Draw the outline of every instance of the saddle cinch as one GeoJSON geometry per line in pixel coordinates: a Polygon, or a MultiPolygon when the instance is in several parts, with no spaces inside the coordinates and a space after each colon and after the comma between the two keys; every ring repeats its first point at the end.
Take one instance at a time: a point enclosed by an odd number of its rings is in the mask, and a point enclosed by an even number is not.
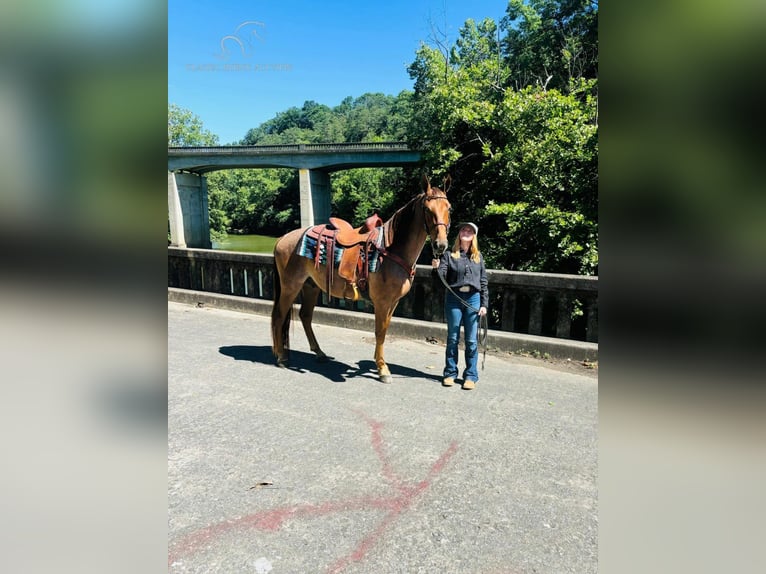
{"type": "Polygon", "coordinates": [[[333,276],[333,266],[338,248],[342,250],[338,267],[338,274],[347,281],[343,296],[349,288],[352,296],[346,298],[356,301],[361,298],[361,292],[367,291],[369,270],[368,260],[371,249],[377,248],[379,229],[385,223],[376,213],[366,219],[362,226],[355,228],[345,220],[335,217],[330,217],[328,224],[316,225],[307,230],[307,236],[316,241],[315,266],[319,267],[322,244],[324,246],[325,260],[327,264],[327,272],[326,289],[329,296],[331,292],[333,276]]]}

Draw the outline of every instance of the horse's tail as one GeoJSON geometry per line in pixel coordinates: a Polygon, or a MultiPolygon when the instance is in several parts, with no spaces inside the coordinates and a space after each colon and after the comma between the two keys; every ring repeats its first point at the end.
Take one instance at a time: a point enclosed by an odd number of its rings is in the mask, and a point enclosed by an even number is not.
{"type": "Polygon", "coordinates": [[[292,313],[292,305],[281,321],[280,325],[279,309],[281,296],[281,278],[279,272],[279,268],[276,262],[276,246],[274,253],[273,284],[274,298],[272,312],[271,324],[272,336],[272,351],[275,357],[279,360],[277,341],[281,340],[284,348],[289,350],[289,330],[292,313]]]}

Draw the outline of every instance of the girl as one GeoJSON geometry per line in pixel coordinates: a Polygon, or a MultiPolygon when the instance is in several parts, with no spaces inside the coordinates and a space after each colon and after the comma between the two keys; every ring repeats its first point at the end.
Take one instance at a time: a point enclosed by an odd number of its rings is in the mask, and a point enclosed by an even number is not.
{"type": "Polygon", "coordinates": [[[478,337],[479,317],[486,315],[488,302],[488,284],[484,260],[479,249],[477,239],[478,227],[472,222],[460,224],[458,235],[451,251],[445,251],[440,259],[432,259],[432,265],[442,279],[449,287],[445,295],[445,318],[448,326],[443,385],[452,387],[458,374],[458,345],[461,321],[464,328],[465,356],[466,365],[463,374],[463,389],[467,390],[474,389],[478,379],[478,337]]]}

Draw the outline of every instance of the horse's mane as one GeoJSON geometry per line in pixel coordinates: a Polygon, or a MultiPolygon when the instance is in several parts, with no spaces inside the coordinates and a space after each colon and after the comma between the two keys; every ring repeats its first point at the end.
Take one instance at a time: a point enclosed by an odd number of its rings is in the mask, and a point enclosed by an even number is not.
{"type": "Polygon", "coordinates": [[[412,197],[405,205],[404,205],[395,211],[393,215],[384,223],[384,238],[386,247],[392,246],[396,235],[396,230],[403,226],[402,221],[405,216],[406,212],[411,211],[411,217],[414,217],[417,212],[414,208],[416,203],[422,203],[427,195],[424,192],[412,197]]]}

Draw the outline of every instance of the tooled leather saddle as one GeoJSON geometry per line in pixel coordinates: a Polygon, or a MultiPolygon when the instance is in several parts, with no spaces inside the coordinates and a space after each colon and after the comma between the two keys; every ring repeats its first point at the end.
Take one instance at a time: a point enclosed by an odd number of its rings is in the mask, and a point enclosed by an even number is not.
{"type": "Polygon", "coordinates": [[[360,292],[366,292],[368,287],[369,266],[367,262],[371,249],[374,249],[384,222],[376,213],[365,220],[362,226],[355,228],[345,220],[335,217],[330,217],[328,224],[317,225],[310,228],[306,231],[306,235],[316,242],[316,250],[314,256],[315,267],[319,266],[323,246],[327,270],[326,288],[328,295],[331,291],[333,278],[333,263],[336,259],[336,253],[338,249],[342,249],[338,266],[338,273],[346,282],[351,291],[351,300],[356,301],[362,296],[360,292]]]}

